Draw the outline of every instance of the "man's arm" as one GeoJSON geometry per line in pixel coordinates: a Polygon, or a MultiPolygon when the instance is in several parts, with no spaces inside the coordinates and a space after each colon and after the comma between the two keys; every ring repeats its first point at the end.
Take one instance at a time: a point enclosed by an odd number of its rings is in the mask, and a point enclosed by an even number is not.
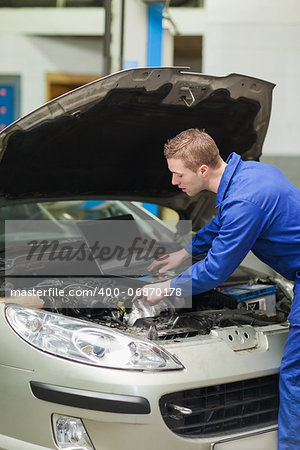
{"type": "Polygon", "coordinates": [[[175,278],[164,282],[155,284],[155,289],[153,292],[149,289],[151,285],[144,286],[141,297],[153,305],[164,297],[164,293],[175,290],[177,296],[186,296],[207,291],[221,284],[225,281],[238,266],[250,250],[259,236],[267,219],[263,211],[256,205],[247,201],[237,201],[224,207],[221,217],[222,225],[218,232],[205,259],[195,264],[175,278]]]}
{"type": "Polygon", "coordinates": [[[214,239],[218,235],[220,228],[220,222],[219,213],[215,218],[204,227],[197,232],[186,246],[185,249],[188,253],[196,257],[208,252],[214,239]]]}
{"type": "Polygon", "coordinates": [[[197,232],[191,240],[186,246],[186,247],[178,251],[163,255],[159,258],[151,263],[148,268],[149,272],[159,268],[158,272],[162,274],[171,269],[178,267],[181,263],[192,255],[197,257],[208,251],[211,245],[211,243],[219,231],[220,225],[219,217],[217,215],[212,221],[203,228],[197,232]]]}
{"type": "Polygon", "coordinates": [[[159,270],[159,274],[163,274],[168,270],[178,267],[184,260],[188,258],[192,255],[197,257],[207,252],[209,249],[213,240],[219,232],[220,225],[220,221],[217,215],[212,221],[203,228],[199,230],[191,240],[186,246],[186,247],[176,252],[164,255],[152,262],[148,268],[150,272],[162,266],[159,270]]]}
{"type": "Polygon", "coordinates": [[[223,283],[239,265],[255,243],[261,232],[267,219],[262,209],[253,203],[246,201],[236,201],[223,207],[220,217],[222,224],[217,235],[213,240],[211,247],[205,259],[197,263],[171,281],[170,288],[180,288],[181,292],[181,296],[184,296],[207,291],[223,283]]]}

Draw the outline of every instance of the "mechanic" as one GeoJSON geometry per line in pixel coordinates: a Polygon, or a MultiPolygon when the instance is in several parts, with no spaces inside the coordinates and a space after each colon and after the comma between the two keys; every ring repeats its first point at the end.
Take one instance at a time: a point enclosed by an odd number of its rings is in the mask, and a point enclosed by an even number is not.
{"type": "Polygon", "coordinates": [[[152,285],[145,285],[142,290],[142,298],[153,305],[164,297],[156,292],[168,293],[170,288],[180,288],[183,296],[199,293],[207,291],[222,284],[238,266],[250,250],[260,259],[288,279],[295,282],[293,303],[289,317],[290,329],[280,370],[279,450],[292,449],[300,449],[300,219],[300,192],[276,167],[253,161],[242,161],[239,155],[232,153],[224,163],[215,142],[208,134],[197,129],[188,129],[167,142],[164,151],[168,166],[172,174],[172,184],[176,185],[190,197],[205,189],[217,194],[216,203],[218,214],[208,225],[198,231],[190,242],[185,248],[155,260],[149,267],[149,272],[159,268],[160,275],[179,265],[192,254],[195,258],[206,252],[207,256],[173,279],[152,285]],[[148,295],[152,286],[157,288],[152,295],[148,295]]]}

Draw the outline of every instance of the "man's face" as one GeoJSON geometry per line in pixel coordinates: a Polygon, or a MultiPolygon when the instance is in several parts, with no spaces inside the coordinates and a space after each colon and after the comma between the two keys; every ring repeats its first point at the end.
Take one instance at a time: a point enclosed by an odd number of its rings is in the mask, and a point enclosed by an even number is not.
{"type": "Polygon", "coordinates": [[[202,165],[196,173],[186,167],[185,166],[183,160],[175,158],[171,158],[167,160],[169,169],[172,173],[172,184],[177,186],[184,192],[191,197],[195,195],[206,188],[206,180],[205,175],[207,166],[202,165]]]}

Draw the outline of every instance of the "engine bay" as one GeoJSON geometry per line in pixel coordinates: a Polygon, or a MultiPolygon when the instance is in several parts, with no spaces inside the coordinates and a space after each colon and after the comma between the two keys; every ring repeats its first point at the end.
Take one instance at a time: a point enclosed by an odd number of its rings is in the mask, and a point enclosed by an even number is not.
{"type": "MultiPolygon", "coordinates": [[[[286,320],[290,307],[291,302],[287,295],[281,288],[277,286],[276,299],[276,312],[258,309],[247,309],[246,303],[223,293],[224,287],[220,287],[201,294],[194,295],[192,299],[192,307],[186,307],[186,298],[167,297],[155,305],[151,305],[140,299],[132,303],[133,289],[128,287],[127,280],[115,278],[103,280],[99,279],[71,279],[63,280],[55,279],[42,281],[36,287],[50,293],[42,297],[43,303],[43,309],[115,329],[152,340],[162,341],[183,339],[192,336],[209,334],[212,329],[243,325],[262,326],[281,323],[286,320]],[[86,292],[86,296],[77,297],[75,292],[86,292]],[[57,295],[58,290],[65,292],[63,297],[57,295]]],[[[248,276],[247,283],[270,283],[269,279],[258,280],[248,276]]],[[[227,280],[227,285],[237,285],[234,275],[232,280],[227,280]]],[[[141,286],[141,280],[130,280],[137,286],[141,286]]]]}

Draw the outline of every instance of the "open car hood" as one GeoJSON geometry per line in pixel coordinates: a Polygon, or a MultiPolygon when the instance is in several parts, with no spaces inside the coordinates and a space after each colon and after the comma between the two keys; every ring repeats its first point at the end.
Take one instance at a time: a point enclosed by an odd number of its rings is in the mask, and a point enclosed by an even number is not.
{"type": "Polygon", "coordinates": [[[259,160],[270,117],[273,83],[233,73],[225,77],[217,77],[188,72],[183,68],[172,67],[167,68],[139,68],[122,71],[95,81],[53,100],[7,127],[0,135],[0,192],[2,205],[31,199],[119,198],[158,202],[183,212],[189,210],[197,199],[190,199],[171,184],[171,176],[162,152],[166,141],[187,128],[205,129],[215,140],[224,160],[233,151],[241,155],[244,160],[259,160]]]}

